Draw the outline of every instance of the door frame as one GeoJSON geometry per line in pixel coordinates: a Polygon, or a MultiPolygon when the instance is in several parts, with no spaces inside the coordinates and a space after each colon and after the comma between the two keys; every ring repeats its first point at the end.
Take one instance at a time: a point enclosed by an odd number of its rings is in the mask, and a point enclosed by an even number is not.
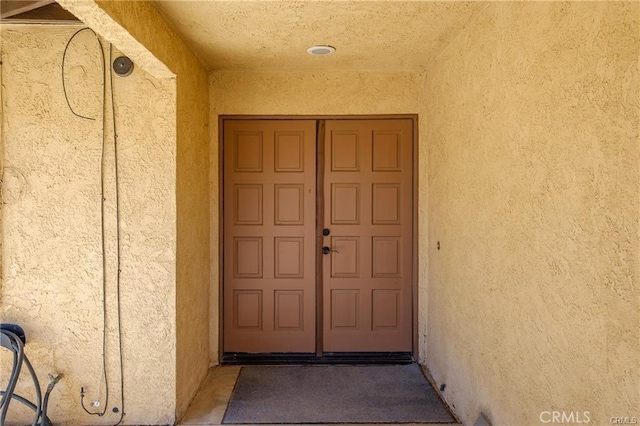
{"type": "MultiPolygon", "coordinates": [[[[224,352],[224,267],[224,210],[224,201],[222,197],[224,190],[224,121],[229,120],[315,120],[320,124],[328,120],[373,120],[410,119],[412,123],[412,162],[413,166],[412,175],[412,282],[412,353],[414,361],[418,359],[419,349],[418,322],[418,294],[418,263],[419,259],[418,246],[418,213],[419,175],[418,124],[418,114],[344,115],[220,115],[218,117],[218,192],[220,199],[218,206],[218,262],[219,266],[218,271],[218,354],[220,363],[222,363],[224,352]]],[[[316,341],[322,338],[322,324],[316,324],[316,341]]],[[[324,125],[319,125],[316,136],[324,135],[324,125]]],[[[316,309],[322,308],[320,299],[316,293],[316,309]]],[[[316,346],[316,355],[321,356],[321,347],[316,346]]],[[[323,141],[317,140],[316,143],[323,147],[323,141]]],[[[322,183],[317,181],[316,194],[318,194],[318,186],[322,183]]],[[[316,289],[318,286],[318,276],[316,272],[316,289]]]]}

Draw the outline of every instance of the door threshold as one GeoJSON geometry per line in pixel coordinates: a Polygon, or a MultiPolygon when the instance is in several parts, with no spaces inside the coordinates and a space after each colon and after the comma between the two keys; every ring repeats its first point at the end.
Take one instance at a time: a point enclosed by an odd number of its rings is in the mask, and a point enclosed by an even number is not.
{"type": "Polygon", "coordinates": [[[224,352],[221,364],[226,365],[310,365],[315,364],[334,365],[345,364],[349,365],[358,364],[406,364],[413,363],[414,360],[411,352],[348,352],[326,353],[319,357],[314,353],[246,353],[224,352]]]}

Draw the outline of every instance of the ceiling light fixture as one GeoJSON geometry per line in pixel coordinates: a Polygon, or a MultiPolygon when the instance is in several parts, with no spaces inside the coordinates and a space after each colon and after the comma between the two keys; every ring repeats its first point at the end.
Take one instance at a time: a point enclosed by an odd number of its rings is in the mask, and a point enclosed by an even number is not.
{"type": "Polygon", "coordinates": [[[335,52],[336,49],[334,47],[327,45],[316,45],[309,47],[306,51],[310,54],[316,56],[325,56],[335,52]]]}

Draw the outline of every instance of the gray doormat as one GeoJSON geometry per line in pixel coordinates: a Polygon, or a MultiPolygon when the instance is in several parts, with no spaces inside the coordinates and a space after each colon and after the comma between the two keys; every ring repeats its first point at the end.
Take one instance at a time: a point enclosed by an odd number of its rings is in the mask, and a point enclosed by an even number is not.
{"type": "Polygon", "coordinates": [[[451,423],[455,421],[443,404],[416,364],[404,365],[356,366],[251,366],[242,368],[222,424],[354,423],[451,423]]]}

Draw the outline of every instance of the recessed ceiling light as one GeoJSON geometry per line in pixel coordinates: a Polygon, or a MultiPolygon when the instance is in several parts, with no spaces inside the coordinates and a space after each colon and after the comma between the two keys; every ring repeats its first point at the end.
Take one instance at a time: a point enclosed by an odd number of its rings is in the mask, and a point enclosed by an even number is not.
{"type": "Polygon", "coordinates": [[[323,56],[328,55],[332,53],[336,50],[334,47],[326,45],[317,45],[315,46],[309,47],[306,51],[310,54],[316,56],[323,56]]]}

